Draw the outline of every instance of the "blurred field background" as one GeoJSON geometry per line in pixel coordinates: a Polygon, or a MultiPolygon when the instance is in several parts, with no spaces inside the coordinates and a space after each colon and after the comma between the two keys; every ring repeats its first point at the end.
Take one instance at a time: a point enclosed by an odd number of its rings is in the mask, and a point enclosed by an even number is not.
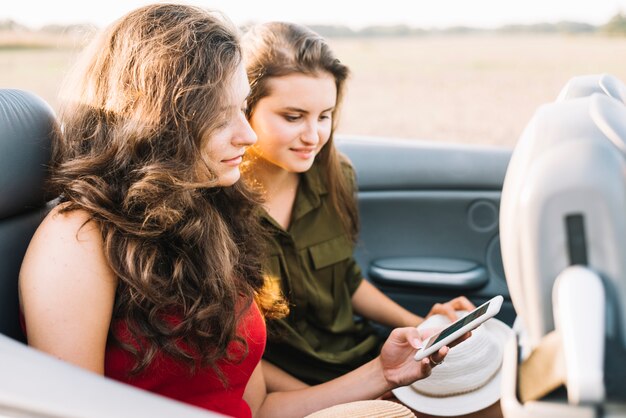
{"type": "Polygon", "coordinates": [[[592,35],[563,36],[559,35],[470,35],[466,36],[363,40],[336,40],[331,42],[340,58],[352,68],[353,76],[349,83],[340,132],[508,146],[513,146],[537,107],[555,99],[561,89],[571,77],[587,74],[610,73],[626,82],[626,38],[615,38],[592,35]]]}
{"type": "MultiPolygon", "coordinates": [[[[538,106],[555,99],[561,89],[571,77],[585,74],[610,73],[626,81],[626,38],[597,35],[470,34],[462,35],[368,38],[330,38],[329,41],[340,59],[352,69],[340,124],[339,133],[493,145],[513,147],[523,128],[538,106]]],[[[45,35],[45,39],[0,32],[0,87],[26,89],[39,94],[55,108],[59,106],[56,97],[60,82],[72,64],[86,36],[45,35]]]]}

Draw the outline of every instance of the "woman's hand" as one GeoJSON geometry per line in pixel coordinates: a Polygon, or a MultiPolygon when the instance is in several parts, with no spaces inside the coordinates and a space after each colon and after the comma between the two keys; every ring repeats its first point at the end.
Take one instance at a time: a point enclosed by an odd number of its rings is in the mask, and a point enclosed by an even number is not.
{"type": "Polygon", "coordinates": [[[414,358],[417,349],[421,347],[424,336],[420,335],[419,331],[413,327],[394,329],[384,344],[379,357],[383,370],[383,376],[388,383],[391,389],[400,386],[404,386],[425,378],[431,374],[433,368],[443,362],[450,348],[460,343],[471,336],[469,332],[465,334],[446,346],[442,347],[439,351],[418,362],[414,358]]]}
{"type": "Polygon", "coordinates": [[[434,304],[429,312],[425,318],[429,317],[436,314],[440,314],[446,316],[454,322],[458,319],[456,312],[458,310],[472,311],[476,308],[465,296],[461,296],[456,298],[442,304],[438,303],[434,304]]]}
{"type": "Polygon", "coordinates": [[[448,347],[443,347],[436,353],[418,362],[413,359],[416,351],[421,345],[422,339],[416,328],[412,327],[394,329],[381,349],[380,360],[383,370],[383,374],[391,389],[400,386],[404,386],[429,376],[436,363],[441,363],[445,357],[448,351],[448,347]]]}
{"type": "Polygon", "coordinates": [[[468,334],[419,362],[414,360],[414,356],[422,341],[419,331],[415,327],[395,328],[383,346],[379,357],[350,372],[330,381],[303,389],[284,392],[275,392],[267,394],[263,373],[262,362],[257,366],[246,388],[244,398],[251,407],[254,416],[289,416],[300,417],[330,406],[353,401],[377,398],[394,388],[411,384],[415,381],[429,376],[433,368],[444,360],[450,347],[467,338],[468,334]]]}

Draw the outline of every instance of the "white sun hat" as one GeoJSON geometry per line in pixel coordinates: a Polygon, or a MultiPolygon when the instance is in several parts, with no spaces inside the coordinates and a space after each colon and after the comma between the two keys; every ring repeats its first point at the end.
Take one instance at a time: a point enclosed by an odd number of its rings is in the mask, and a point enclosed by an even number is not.
{"type": "MultiPolygon", "coordinates": [[[[450,350],[443,363],[433,368],[431,376],[407,386],[397,388],[393,390],[394,395],[404,404],[417,411],[431,415],[450,416],[469,414],[488,407],[500,399],[500,381],[503,350],[505,342],[513,332],[506,324],[493,317],[474,330],[471,337],[450,350]]],[[[425,335],[430,330],[438,330],[452,322],[444,315],[432,315],[417,328],[425,335]]],[[[458,311],[459,318],[468,312],[458,311]]]]}

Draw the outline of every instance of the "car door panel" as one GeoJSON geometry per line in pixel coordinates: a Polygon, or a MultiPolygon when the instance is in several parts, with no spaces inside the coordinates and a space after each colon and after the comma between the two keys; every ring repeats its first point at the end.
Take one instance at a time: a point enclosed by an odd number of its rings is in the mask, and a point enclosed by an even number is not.
{"type": "Polygon", "coordinates": [[[510,155],[509,149],[431,143],[416,141],[345,137],[338,140],[339,149],[348,156],[355,167],[357,174],[361,229],[355,255],[367,278],[390,297],[407,308],[424,316],[433,304],[464,294],[478,305],[499,293],[506,297],[499,318],[510,324],[515,316],[507,288],[501,261],[498,230],[500,192],[510,155]]]}

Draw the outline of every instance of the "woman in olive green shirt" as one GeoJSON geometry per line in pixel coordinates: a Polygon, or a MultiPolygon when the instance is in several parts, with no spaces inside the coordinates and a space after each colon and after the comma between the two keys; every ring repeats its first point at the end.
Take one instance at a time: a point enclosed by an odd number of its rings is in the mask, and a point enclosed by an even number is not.
{"type": "MultiPolygon", "coordinates": [[[[352,255],[358,230],[358,216],[355,197],[356,184],[352,167],[335,149],[332,138],[345,83],[349,70],[335,57],[323,38],[303,26],[276,22],[253,27],[243,38],[244,53],[251,90],[246,111],[250,123],[259,140],[248,152],[245,173],[247,180],[260,186],[265,198],[263,222],[271,232],[268,257],[265,264],[266,272],[289,301],[290,313],[286,318],[268,322],[270,331],[263,368],[269,390],[286,390],[326,381],[352,370],[378,355],[380,340],[374,329],[365,322],[355,321],[355,314],[391,327],[417,326],[423,319],[398,305],[364,279],[352,255]]],[[[454,309],[472,309],[473,305],[463,296],[447,303],[435,305],[430,313],[445,313],[455,320],[454,309]]]]}

